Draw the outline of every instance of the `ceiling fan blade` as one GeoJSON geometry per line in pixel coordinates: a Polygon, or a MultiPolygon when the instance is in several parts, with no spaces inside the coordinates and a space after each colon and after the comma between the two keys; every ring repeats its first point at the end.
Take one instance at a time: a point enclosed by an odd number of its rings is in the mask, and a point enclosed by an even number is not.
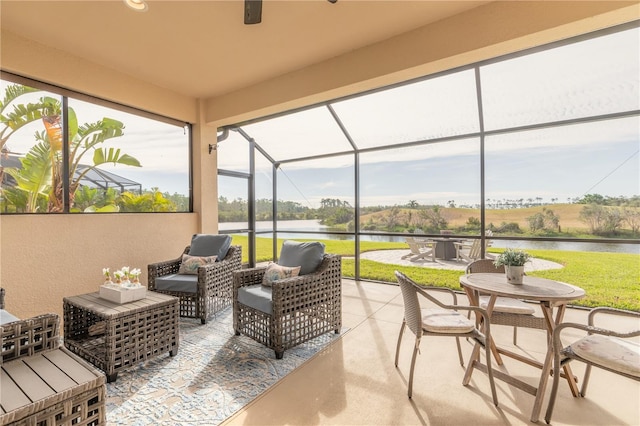
{"type": "Polygon", "coordinates": [[[261,22],[262,0],[245,0],[244,5],[244,24],[257,24],[261,22]]]}

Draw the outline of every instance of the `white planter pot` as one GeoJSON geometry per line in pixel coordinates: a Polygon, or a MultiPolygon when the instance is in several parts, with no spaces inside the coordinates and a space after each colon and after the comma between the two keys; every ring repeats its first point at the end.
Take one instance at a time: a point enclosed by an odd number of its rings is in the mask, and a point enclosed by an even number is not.
{"type": "Polygon", "coordinates": [[[505,270],[507,282],[511,284],[516,284],[520,285],[523,284],[524,266],[517,266],[505,265],[505,270]]]}
{"type": "Polygon", "coordinates": [[[99,294],[101,298],[120,304],[128,303],[142,299],[146,297],[147,288],[143,286],[135,287],[125,287],[115,284],[104,284],[100,286],[99,294]]]}

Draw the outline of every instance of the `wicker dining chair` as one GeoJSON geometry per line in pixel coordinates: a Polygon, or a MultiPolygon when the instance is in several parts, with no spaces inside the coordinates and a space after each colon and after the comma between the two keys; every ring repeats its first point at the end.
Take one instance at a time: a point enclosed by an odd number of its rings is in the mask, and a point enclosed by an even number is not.
{"type": "Polygon", "coordinates": [[[497,407],[498,402],[491,363],[491,351],[488,342],[490,334],[490,328],[487,318],[486,310],[482,308],[457,304],[457,296],[451,289],[419,285],[398,270],[394,272],[400,286],[404,303],[404,317],[398,338],[395,359],[395,367],[398,368],[398,362],[401,343],[404,331],[407,326],[415,336],[416,340],[413,349],[408,386],[408,398],[412,397],[413,378],[416,359],[420,346],[422,336],[451,336],[456,338],[457,347],[460,364],[465,367],[460,344],[460,337],[474,339],[485,348],[487,371],[490,383],[493,401],[497,407]],[[475,322],[460,314],[457,310],[466,310],[481,315],[486,325],[484,334],[477,328],[475,322]],[[435,291],[448,293],[452,296],[453,304],[449,305],[443,303],[429,293],[435,291]],[[419,294],[437,306],[438,308],[422,310],[418,296],[419,294]]]}
{"type": "Polygon", "coordinates": [[[208,254],[193,251],[194,246],[200,248],[201,236],[208,237],[197,233],[192,239],[192,244],[186,247],[183,253],[179,258],[148,265],[148,289],[180,298],[180,317],[199,318],[202,324],[206,324],[208,317],[231,305],[233,289],[233,272],[242,268],[241,246],[229,246],[224,257],[212,263],[208,263],[197,268],[197,274],[182,274],[180,268],[183,261],[184,255],[203,256],[208,254]]]}
{"type": "MultiPolygon", "coordinates": [[[[546,330],[544,318],[534,316],[535,310],[532,305],[520,300],[506,297],[497,297],[491,319],[492,324],[507,325],[513,325],[513,344],[517,345],[517,329],[518,325],[526,326],[532,328],[546,330]]],[[[505,273],[505,266],[496,267],[493,260],[489,259],[479,259],[466,266],[466,274],[479,273],[505,273]]],[[[484,296],[480,295],[479,306],[486,309],[489,302],[489,296],[484,296]]]]}
{"type": "Polygon", "coordinates": [[[315,271],[307,274],[273,281],[268,288],[262,284],[267,267],[244,269],[234,272],[233,299],[233,320],[235,335],[243,334],[274,350],[277,359],[282,359],[285,350],[328,332],[333,331],[338,334],[342,328],[341,291],[341,256],[334,254],[324,254],[319,265],[315,271]]]}
{"type": "Polygon", "coordinates": [[[640,382],[640,348],[634,338],[640,336],[640,330],[638,323],[640,312],[630,311],[606,307],[592,309],[588,316],[588,325],[573,323],[562,323],[556,327],[553,334],[554,364],[552,389],[545,417],[545,422],[550,423],[556,399],[560,377],[560,370],[563,366],[572,361],[579,361],[586,364],[584,377],[580,393],[581,397],[585,397],[592,367],[596,367],[640,382]],[[627,332],[618,332],[595,324],[595,317],[599,314],[617,315],[636,319],[634,323],[635,330],[627,332]],[[565,329],[570,329],[586,331],[588,335],[566,346],[562,343],[561,334],[565,329]]]}

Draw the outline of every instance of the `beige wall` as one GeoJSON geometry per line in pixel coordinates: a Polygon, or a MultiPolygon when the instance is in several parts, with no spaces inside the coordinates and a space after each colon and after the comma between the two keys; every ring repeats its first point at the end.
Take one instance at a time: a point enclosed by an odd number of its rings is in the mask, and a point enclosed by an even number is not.
{"type": "Polygon", "coordinates": [[[3,70],[136,107],[194,124],[193,175],[194,213],[182,214],[38,215],[0,216],[0,285],[7,290],[8,309],[21,318],[45,312],[62,312],[62,297],[96,290],[102,281],[102,267],[118,268],[124,265],[143,269],[146,281],[146,264],[177,257],[188,243],[193,232],[217,232],[216,152],[208,154],[208,144],[215,143],[217,126],[232,123],[351,94],[592,31],[640,18],[639,2],[495,2],[460,15],[332,59],[217,98],[199,100],[165,90],[119,72],[93,64],[60,51],[53,51],[3,30],[0,63],[3,70]]]}
{"type": "Polygon", "coordinates": [[[143,272],[140,280],[144,283],[147,279],[147,264],[179,257],[184,249],[190,242],[191,235],[197,231],[198,214],[193,213],[178,213],[174,214],[137,214],[11,215],[0,216],[0,286],[6,289],[7,309],[18,317],[24,318],[46,312],[54,312],[62,315],[62,297],[94,291],[103,283],[102,268],[110,267],[112,271],[127,266],[140,268],[143,272]]]}
{"type": "Polygon", "coordinates": [[[53,49],[23,38],[5,30],[2,30],[0,65],[4,71],[11,72],[40,81],[137,108],[191,123],[197,121],[197,103],[195,99],[166,90],[130,76],[79,58],[63,51],[53,49]]]}

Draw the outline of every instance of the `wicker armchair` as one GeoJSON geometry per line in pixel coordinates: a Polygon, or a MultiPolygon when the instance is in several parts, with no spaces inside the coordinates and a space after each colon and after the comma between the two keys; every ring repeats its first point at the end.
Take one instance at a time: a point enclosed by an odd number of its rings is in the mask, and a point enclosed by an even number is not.
{"type": "MultiPolygon", "coordinates": [[[[179,275],[182,256],[176,259],[148,265],[148,289],[154,291],[180,298],[180,316],[191,318],[200,318],[202,324],[205,324],[209,316],[230,305],[232,298],[233,272],[241,269],[241,246],[230,246],[225,258],[214,263],[207,264],[198,268],[197,275],[179,275]],[[171,276],[186,282],[187,286],[168,289],[158,289],[157,284],[157,278],[171,276]],[[194,286],[187,285],[196,283],[195,291],[189,290],[194,286]],[[193,279],[193,283],[188,282],[193,279]]],[[[188,254],[191,246],[187,246],[182,254],[188,254]]]]}
{"type": "Polygon", "coordinates": [[[244,334],[274,350],[277,359],[282,359],[285,350],[333,330],[337,335],[342,327],[341,306],[341,256],[333,254],[324,254],[322,261],[316,271],[305,275],[273,281],[271,288],[261,286],[266,267],[239,270],[234,273],[233,297],[234,305],[233,313],[234,329],[236,335],[244,334]],[[246,293],[254,290],[261,291],[264,303],[252,306],[239,301],[239,293],[246,293]]]}
{"type": "Polygon", "coordinates": [[[545,419],[549,424],[553,413],[560,377],[560,369],[573,360],[587,363],[580,396],[585,396],[592,366],[635,380],[640,382],[640,352],[634,338],[640,337],[640,329],[637,324],[640,319],[640,312],[629,311],[605,307],[592,309],[588,316],[588,325],[573,323],[563,323],[554,328],[553,339],[554,357],[553,384],[545,419]],[[614,331],[595,325],[595,318],[596,314],[604,314],[624,316],[635,319],[633,326],[634,330],[627,332],[614,331]],[[562,342],[561,335],[565,329],[580,330],[589,334],[565,347],[562,342]]]}

